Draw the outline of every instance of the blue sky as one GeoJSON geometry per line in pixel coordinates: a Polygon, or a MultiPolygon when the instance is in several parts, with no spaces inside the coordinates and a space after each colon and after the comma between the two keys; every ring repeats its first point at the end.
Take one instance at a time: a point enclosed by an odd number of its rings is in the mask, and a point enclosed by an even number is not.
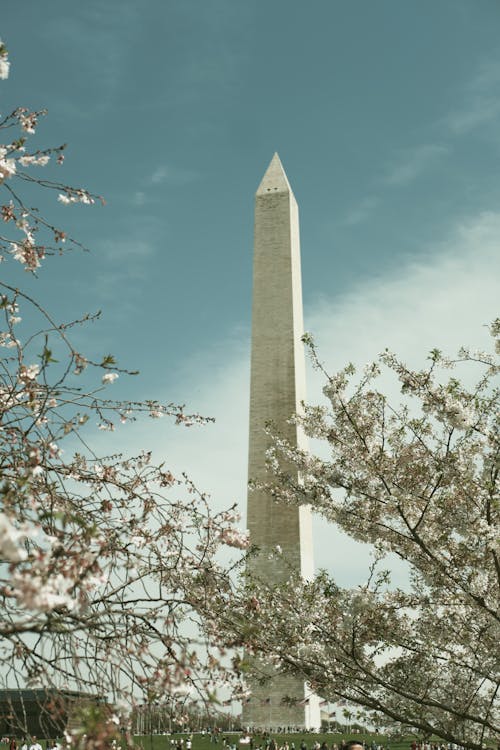
{"type": "MultiPolygon", "coordinates": [[[[84,3],[53,0],[3,4],[1,34],[10,51],[11,77],[2,84],[2,113],[20,105],[50,109],[37,134],[37,145],[69,144],[64,169],[57,175],[105,196],[106,207],[64,207],[52,201],[48,207],[55,222],[63,222],[92,252],[48,260],[35,284],[37,294],[62,321],[102,307],[103,319],[80,336],[91,355],[113,351],[122,365],[142,370],[140,378],[114,384],[117,394],[179,401],[217,419],[215,426],[182,434],[161,423],[148,423],[97,439],[117,447],[154,446],[177,470],[186,469],[222,505],[245,500],[253,210],[253,195],[275,150],[279,153],[300,206],[305,320],[330,368],[341,367],[348,359],[364,363],[387,345],[418,365],[433,346],[454,350],[461,344],[484,345],[486,324],[497,313],[500,227],[500,6],[497,1],[316,0],[306,3],[295,0],[88,0],[84,3]]],[[[350,581],[355,573],[345,570],[345,542],[339,538],[337,559],[331,557],[330,528],[317,523],[317,561],[350,581]]],[[[309,374],[310,399],[319,398],[319,382],[309,374]]]]}

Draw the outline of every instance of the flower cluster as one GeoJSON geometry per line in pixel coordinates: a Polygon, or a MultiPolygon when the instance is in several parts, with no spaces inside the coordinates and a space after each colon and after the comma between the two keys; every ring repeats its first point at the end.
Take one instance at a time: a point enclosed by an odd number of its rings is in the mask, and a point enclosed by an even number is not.
{"type": "Polygon", "coordinates": [[[0,39],[0,79],[7,79],[9,75],[10,63],[8,60],[8,53],[7,49],[0,39]]]}
{"type": "MultiPolygon", "coordinates": [[[[0,146],[0,213],[4,229],[0,237],[0,259],[6,261],[0,284],[0,346],[4,351],[0,376],[0,449],[2,472],[0,491],[0,644],[0,672],[3,686],[10,680],[29,687],[62,688],[115,697],[130,709],[138,702],[185,690],[210,697],[221,684],[233,685],[234,675],[224,663],[224,650],[203,607],[218,591],[229,590],[228,571],[217,561],[222,547],[246,548],[246,536],[235,527],[235,512],[214,513],[206,497],[185,476],[178,478],[162,464],[155,465],[150,451],[141,451],[138,456],[97,455],[91,446],[95,422],[106,431],[143,416],[170,418],[183,427],[207,421],[198,414],[188,414],[183,406],[155,401],[114,400],[105,396],[120,375],[129,373],[108,353],[95,362],[72,343],[71,330],[99,317],[90,315],[63,323],[53,318],[42,303],[7,280],[12,259],[34,274],[48,254],[59,254],[65,242],[80,247],[67,233],[22,201],[22,181],[55,191],[61,203],[93,204],[98,197],[88,191],[38,177],[35,169],[63,163],[62,147],[29,153],[26,145],[43,113],[18,108],[0,122],[1,131],[19,129],[18,137],[0,146]]],[[[116,734],[116,715],[85,716],[83,731],[67,737],[68,746],[90,750],[105,748],[116,734]]],[[[6,78],[9,71],[6,48],[0,42],[0,78],[6,78]]]]}
{"type": "MultiPolygon", "coordinates": [[[[241,668],[263,678],[270,668],[307,679],[312,689],[333,702],[346,701],[363,713],[363,720],[420,732],[476,750],[489,746],[500,731],[499,675],[498,662],[500,584],[499,429],[499,319],[492,323],[493,352],[461,351],[452,359],[435,350],[430,353],[428,367],[415,371],[387,350],[358,376],[352,364],[332,376],[320,364],[311,337],[306,338],[316,367],[324,374],[326,404],[308,406],[295,420],[309,436],[324,441],[329,458],[314,455],[276,434],[267,458],[272,481],[256,483],[256,488],[287,504],[309,504],[352,538],[372,546],[375,557],[364,586],[343,589],[326,573],[307,583],[294,576],[278,587],[270,585],[257,566],[220,629],[248,654],[241,668]],[[399,381],[402,403],[394,404],[376,385],[382,371],[399,381]],[[408,584],[400,589],[391,583],[389,552],[405,562],[408,584]]],[[[222,613],[229,604],[221,601],[216,606],[222,613]]]]}
{"type": "Polygon", "coordinates": [[[17,528],[8,516],[0,512],[0,558],[11,563],[16,563],[26,559],[27,553],[22,543],[26,538],[26,532],[17,528]]]}
{"type": "MultiPolygon", "coordinates": [[[[27,181],[58,192],[58,201],[64,204],[75,203],[94,204],[99,198],[87,190],[66,185],[56,180],[42,179],[36,174],[30,174],[31,168],[47,167],[54,156],[54,162],[60,166],[63,162],[65,145],[29,152],[28,147],[28,139],[35,134],[40,117],[47,115],[45,110],[31,111],[23,107],[19,107],[0,121],[0,131],[9,131],[10,136],[13,129],[18,128],[18,137],[0,144],[0,185],[11,183],[12,187],[8,192],[8,201],[0,205],[0,210],[3,221],[11,231],[10,235],[0,235],[0,259],[5,260],[9,255],[24,265],[26,270],[33,273],[39,268],[43,259],[48,255],[61,252],[62,245],[67,241],[72,247],[81,247],[79,243],[69,237],[65,231],[49,222],[37,211],[27,206],[22,199],[22,193],[13,186],[16,181],[27,181]]],[[[0,42],[0,79],[3,70],[8,72],[5,49],[0,42]]]]}

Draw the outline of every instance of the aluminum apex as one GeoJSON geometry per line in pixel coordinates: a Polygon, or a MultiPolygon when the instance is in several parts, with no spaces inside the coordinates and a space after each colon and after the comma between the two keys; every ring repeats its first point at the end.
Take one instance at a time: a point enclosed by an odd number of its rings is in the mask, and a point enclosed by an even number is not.
{"type": "Polygon", "coordinates": [[[293,193],[279,156],[277,152],[275,152],[258,188],[256,194],[258,196],[265,195],[276,192],[284,193],[285,192],[293,193]]]}

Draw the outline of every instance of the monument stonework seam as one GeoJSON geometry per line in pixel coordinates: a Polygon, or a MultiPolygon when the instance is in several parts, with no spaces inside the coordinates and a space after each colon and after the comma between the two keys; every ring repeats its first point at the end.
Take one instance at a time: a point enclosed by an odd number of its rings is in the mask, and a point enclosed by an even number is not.
{"type": "MultiPolygon", "coordinates": [[[[297,426],[289,423],[290,417],[301,409],[301,403],[305,398],[305,361],[302,341],[303,325],[298,206],[279,158],[275,153],[256,193],[255,209],[250,402],[249,451],[248,478],[257,481],[266,479],[266,452],[271,444],[264,427],[270,422],[295,446],[306,448],[306,438],[297,426]]],[[[259,554],[248,562],[249,572],[275,584],[288,578],[291,569],[300,573],[304,579],[311,579],[314,574],[311,513],[308,507],[291,507],[276,503],[263,490],[253,490],[248,493],[247,520],[251,543],[259,548],[259,554]],[[268,559],[278,546],[282,548],[281,556],[268,559]]],[[[319,700],[299,677],[276,675],[271,672],[271,680],[262,685],[254,683],[249,701],[243,705],[243,725],[273,728],[291,726],[313,728],[320,727],[319,700]],[[291,706],[282,701],[286,697],[295,699],[291,706]]]]}

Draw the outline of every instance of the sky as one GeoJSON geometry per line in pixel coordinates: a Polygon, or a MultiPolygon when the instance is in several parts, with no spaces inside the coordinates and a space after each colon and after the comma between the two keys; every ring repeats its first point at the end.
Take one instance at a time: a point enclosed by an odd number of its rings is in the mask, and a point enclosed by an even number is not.
{"type": "MultiPolygon", "coordinates": [[[[102,308],[102,319],[78,334],[84,350],[96,357],[112,351],[121,366],[141,370],[137,378],[121,378],[112,386],[117,396],[175,401],[217,420],[213,425],[185,430],[151,420],[94,438],[103,451],[152,449],[178,473],[186,470],[219,508],[237,502],[245,512],[254,194],[274,152],[278,151],[300,207],[305,327],[314,334],[322,359],[332,371],[351,361],[363,364],[388,346],[414,366],[424,365],[427,352],[437,346],[453,354],[459,346],[486,347],[486,326],[498,313],[500,266],[500,4],[496,1],[335,0],[85,0],[2,2],[0,35],[10,50],[11,74],[1,85],[1,113],[20,105],[50,110],[34,137],[38,147],[68,142],[65,165],[55,176],[105,196],[106,206],[66,206],[42,197],[44,211],[92,250],[48,260],[35,280],[1,267],[40,298],[61,322],[102,308]]],[[[343,586],[359,582],[366,571],[367,555],[322,521],[315,520],[316,565],[331,570],[343,586]]],[[[321,400],[321,381],[309,370],[308,399],[321,400]]]]}

